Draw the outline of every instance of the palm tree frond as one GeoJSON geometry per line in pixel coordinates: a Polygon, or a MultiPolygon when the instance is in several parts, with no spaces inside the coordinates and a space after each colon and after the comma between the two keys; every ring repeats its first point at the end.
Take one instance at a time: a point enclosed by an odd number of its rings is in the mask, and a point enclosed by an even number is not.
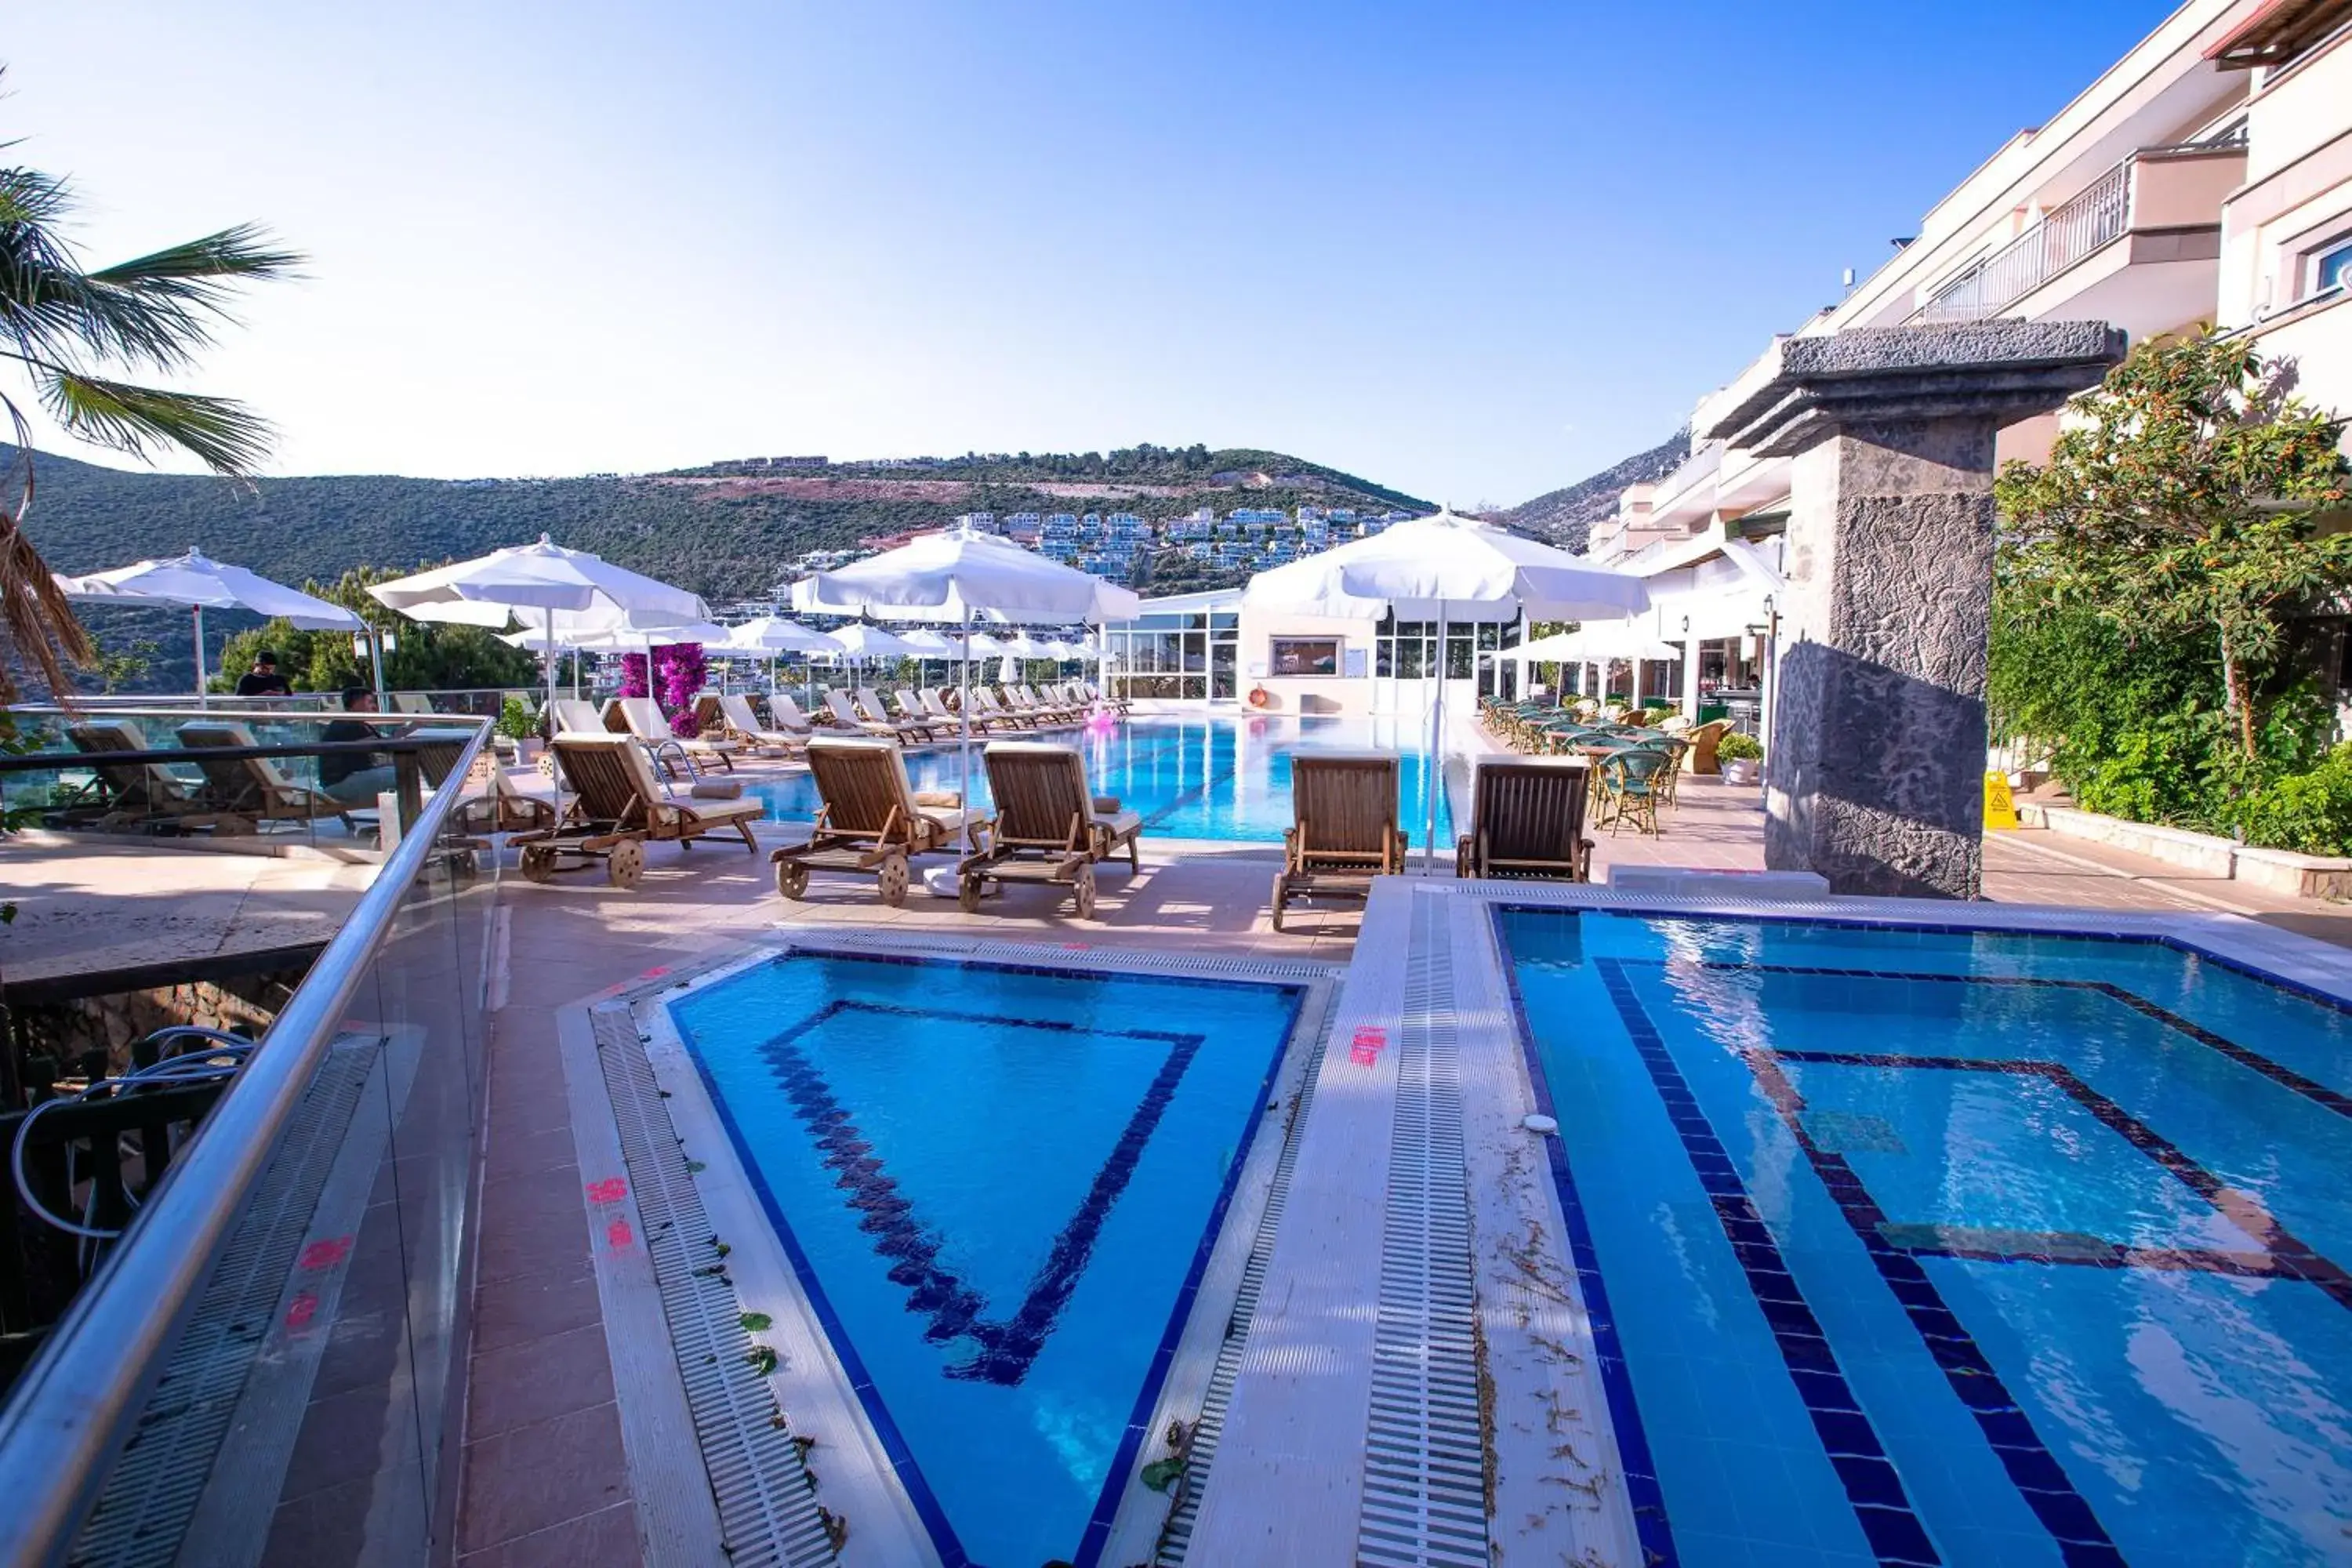
{"type": "Polygon", "coordinates": [[[135,289],[205,283],[219,287],[219,280],[264,280],[291,277],[306,258],[295,251],[270,248],[268,231],[257,225],[239,225],[209,236],[175,245],[142,257],[91,271],[87,276],[94,282],[135,289]]]}
{"type": "Polygon", "coordinates": [[[160,446],[177,446],[220,473],[232,476],[248,473],[267,454],[270,431],[268,424],[234,400],[135,385],[74,372],[58,371],[43,377],[44,401],[62,426],[79,437],[145,458],[160,446]]]}
{"type": "MultiPolygon", "coordinates": [[[[64,594],[19,524],[34,490],[28,458],[17,493],[0,501],[0,642],[14,658],[13,663],[37,671],[54,697],[68,701],[74,690],[65,664],[87,664],[94,656],[94,647],[64,594]]],[[[0,395],[0,405],[13,425],[19,457],[29,453],[30,431],[16,404],[0,395]]],[[[11,659],[0,658],[0,703],[15,702],[19,695],[11,659]]]]}

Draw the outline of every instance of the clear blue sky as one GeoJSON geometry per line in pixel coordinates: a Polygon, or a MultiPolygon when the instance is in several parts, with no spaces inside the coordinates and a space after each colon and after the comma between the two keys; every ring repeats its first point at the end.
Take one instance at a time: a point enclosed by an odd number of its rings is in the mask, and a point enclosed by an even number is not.
{"type": "Polygon", "coordinates": [[[1271,446],[1459,504],[1522,500],[1658,440],[1768,342],[1837,296],[1840,268],[1871,269],[1924,210],[2015,130],[2047,118],[2166,14],[2161,0],[1978,0],[1959,9],[1882,0],[1197,5],[476,0],[382,5],[125,0],[11,7],[0,130],[18,159],[75,178],[89,206],[77,238],[92,262],[254,218],[311,255],[309,279],[259,294],[195,385],[251,399],[281,427],[275,470],[468,476],[644,469],[751,454],[882,455],[1180,444],[1271,446]]]}

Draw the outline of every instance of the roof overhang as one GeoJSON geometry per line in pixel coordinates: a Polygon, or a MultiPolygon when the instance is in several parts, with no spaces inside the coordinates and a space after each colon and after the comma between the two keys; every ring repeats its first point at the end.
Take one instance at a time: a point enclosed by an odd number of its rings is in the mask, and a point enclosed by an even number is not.
{"type": "Polygon", "coordinates": [[[2238,26],[2228,32],[2206,50],[2205,57],[2222,69],[2241,69],[2284,64],[2348,21],[2352,21],[2352,0],[2271,0],[2238,26]]]}

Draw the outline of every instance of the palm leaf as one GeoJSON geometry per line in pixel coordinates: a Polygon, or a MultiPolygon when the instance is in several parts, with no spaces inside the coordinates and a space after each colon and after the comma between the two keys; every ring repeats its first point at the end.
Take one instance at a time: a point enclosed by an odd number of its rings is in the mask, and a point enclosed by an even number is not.
{"type": "Polygon", "coordinates": [[[0,704],[12,703],[20,696],[15,672],[18,666],[37,671],[54,697],[68,700],[74,689],[65,665],[88,663],[95,650],[58,584],[20,527],[34,493],[29,430],[16,405],[0,395],[0,404],[15,426],[16,450],[10,466],[8,493],[0,501],[0,640],[10,658],[0,658],[0,704]]]}
{"type": "Polygon", "coordinates": [[[248,472],[268,454],[269,425],[235,400],[137,385],[73,372],[57,372],[42,377],[43,400],[62,426],[78,437],[143,458],[158,447],[175,446],[190,453],[221,474],[233,476],[248,472]]]}

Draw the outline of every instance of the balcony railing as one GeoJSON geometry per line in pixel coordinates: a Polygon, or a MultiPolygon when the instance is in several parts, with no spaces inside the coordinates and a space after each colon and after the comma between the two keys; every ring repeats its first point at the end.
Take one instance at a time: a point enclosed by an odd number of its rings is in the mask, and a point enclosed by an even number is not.
{"type": "Polygon", "coordinates": [[[2132,158],[2127,158],[2101,174],[2091,185],[2045,216],[2041,223],[1943,286],[1914,312],[1907,324],[1929,325],[1978,321],[1991,317],[2095,251],[2122,237],[2129,228],[2132,158]]]}
{"type": "Polygon", "coordinates": [[[2224,136],[2203,142],[2141,148],[2099,175],[2089,186],[2045,215],[2042,222],[1940,287],[1906,320],[1907,325],[1935,325],[1987,319],[2007,310],[2067,269],[2139,226],[2160,228],[2185,223],[2219,223],[2219,197],[2236,179],[2190,173],[2216,159],[2245,158],[2244,132],[2242,127],[2224,136]]]}

